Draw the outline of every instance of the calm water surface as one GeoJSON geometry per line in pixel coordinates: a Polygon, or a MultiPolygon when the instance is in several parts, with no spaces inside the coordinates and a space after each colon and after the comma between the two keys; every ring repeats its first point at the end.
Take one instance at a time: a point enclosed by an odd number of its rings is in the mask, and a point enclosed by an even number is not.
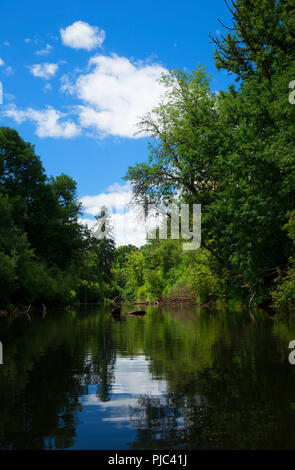
{"type": "Polygon", "coordinates": [[[237,313],[225,314],[187,309],[148,307],[148,314],[143,318],[122,317],[120,321],[112,319],[105,308],[92,307],[65,313],[51,313],[43,320],[39,318],[10,320],[0,319],[0,337],[4,351],[4,364],[0,366],[0,449],[165,449],[169,448],[200,449],[264,449],[295,448],[295,367],[288,363],[288,343],[295,338],[295,324],[290,321],[258,321],[255,325],[237,313]]]}

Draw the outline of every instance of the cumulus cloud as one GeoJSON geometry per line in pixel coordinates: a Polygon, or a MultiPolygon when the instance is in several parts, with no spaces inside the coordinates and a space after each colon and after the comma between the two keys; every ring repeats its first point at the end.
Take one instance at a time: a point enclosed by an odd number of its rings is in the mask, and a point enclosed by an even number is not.
{"type": "Polygon", "coordinates": [[[0,58],[0,67],[4,66],[4,62],[2,58],[0,58]]]}
{"type": "Polygon", "coordinates": [[[51,50],[52,52],[53,47],[51,45],[47,44],[46,44],[45,48],[39,50],[34,53],[37,55],[39,55],[44,56],[50,54],[51,50]]]}
{"type": "Polygon", "coordinates": [[[36,133],[40,138],[49,137],[71,138],[79,134],[80,130],[74,122],[64,119],[66,115],[49,106],[44,110],[36,110],[32,108],[28,108],[25,110],[20,110],[14,105],[12,105],[5,110],[4,111],[4,115],[13,119],[19,123],[30,120],[36,123],[36,133]]]}
{"type": "Polygon", "coordinates": [[[39,77],[43,78],[47,80],[54,76],[56,73],[58,69],[58,64],[56,63],[44,63],[42,64],[35,64],[31,66],[29,66],[29,68],[31,72],[35,77],[39,77]]]}
{"type": "Polygon", "coordinates": [[[105,37],[105,31],[100,29],[95,26],[91,26],[87,23],[82,21],[76,21],[71,25],[64,29],[60,30],[62,41],[64,45],[71,47],[75,49],[85,49],[89,51],[101,46],[104,41],[105,37]]]}
{"type": "Polygon", "coordinates": [[[136,137],[137,125],[140,117],[149,111],[159,103],[161,97],[164,93],[164,88],[157,82],[161,74],[168,71],[160,65],[155,63],[133,63],[127,58],[115,55],[109,56],[97,55],[90,59],[88,71],[80,74],[74,84],[69,82],[68,77],[64,77],[62,90],[77,96],[83,103],[77,107],[81,126],[87,128],[91,127],[102,134],[109,134],[124,137],[136,137]]]}
{"type": "Polygon", "coordinates": [[[82,204],[86,211],[86,213],[95,216],[100,208],[105,205],[111,210],[121,210],[129,204],[131,200],[131,189],[129,185],[120,185],[118,182],[113,185],[109,186],[106,192],[103,192],[95,196],[86,196],[81,199],[82,204]]]}
{"type": "Polygon", "coordinates": [[[94,196],[86,196],[80,199],[87,217],[79,221],[85,224],[91,229],[95,228],[95,220],[88,217],[96,215],[101,211],[102,206],[106,206],[109,211],[114,229],[115,242],[117,246],[132,244],[139,247],[146,243],[146,227],[141,208],[130,205],[132,196],[131,187],[128,183],[121,185],[117,183],[108,187],[106,191],[94,196]]]}
{"type": "Polygon", "coordinates": [[[58,64],[56,63],[45,63],[41,64],[35,64],[31,66],[29,66],[30,71],[35,77],[39,77],[43,78],[47,80],[54,76],[56,73],[58,69],[58,64]]]}

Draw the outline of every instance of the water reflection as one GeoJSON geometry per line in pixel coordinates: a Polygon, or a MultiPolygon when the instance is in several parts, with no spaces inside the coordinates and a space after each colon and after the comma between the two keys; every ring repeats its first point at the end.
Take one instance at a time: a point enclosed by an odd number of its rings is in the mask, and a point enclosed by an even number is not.
{"type": "Polygon", "coordinates": [[[0,339],[4,346],[4,365],[0,367],[0,449],[153,449],[182,448],[194,449],[222,448],[295,448],[295,403],[293,391],[295,384],[295,368],[288,363],[288,342],[295,337],[295,324],[291,321],[261,321],[254,325],[236,312],[222,314],[152,307],[144,318],[123,317],[121,321],[114,321],[104,309],[93,308],[75,312],[50,314],[43,320],[35,317],[30,324],[26,319],[0,320],[0,339]]]}

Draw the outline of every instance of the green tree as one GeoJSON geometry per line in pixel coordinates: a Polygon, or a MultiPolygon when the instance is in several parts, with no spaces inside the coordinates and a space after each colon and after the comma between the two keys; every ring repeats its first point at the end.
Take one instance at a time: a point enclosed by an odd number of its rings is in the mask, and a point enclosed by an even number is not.
{"type": "Polygon", "coordinates": [[[135,198],[143,203],[160,203],[170,201],[176,194],[180,202],[202,204],[202,245],[215,257],[217,274],[222,274],[227,281],[228,291],[227,295],[270,301],[269,293],[275,279],[277,267],[287,263],[291,244],[283,228],[286,222],[286,214],[295,204],[294,165],[294,123],[284,120],[284,116],[295,118],[294,111],[288,102],[288,90],[286,79],[280,79],[273,87],[256,76],[244,82],[239,92],[232,87],[227,91],[216,95],[210,91],[208,79],[203,68],[190,73],[172,71],[161,80],[167,89],[166,101],[142,119],[140,129],[151,134],[149,162],[130,167],[126,177],[132,182],[135,198]]]}
{"type": "Polygon", "coordinates": [[[5,127],[0,127],[0,214],[1,218],[0,241],[0,291],[1,295],[0,308],[12,305],[28,306],[28,303],[38,307],[43,303],[48,306],[67,305],[75,300],[92,301],[103,300],[104,291],[110,290],[109,285],[112,279],[111,267],[113,260],[114,242],[112,238],[105,240],[97,240],[85,226],[79,223],[79,216],[81,212],[81,205],[78,201],[76,183],[72,178],[64,174],[54,177],[47,177],[39,157],[35,155],[33,146],[23,141],[16,131],[5,127]]]}
{"type": "Polygon", "coordinates": [[[228,32],[226,35],[210,36],[215,46],[214,55],[217,68],[226,70],[237,75],[238,79],[246,79],[257,74],[271,83],[277,68],[285,69],[289,62],[294,60],[295,32],[295,23],[294,19],[295,5],[294,0],[233,0],[225,2],[232,16],[232,25],[226,26],[219,20],[228,32]]]}

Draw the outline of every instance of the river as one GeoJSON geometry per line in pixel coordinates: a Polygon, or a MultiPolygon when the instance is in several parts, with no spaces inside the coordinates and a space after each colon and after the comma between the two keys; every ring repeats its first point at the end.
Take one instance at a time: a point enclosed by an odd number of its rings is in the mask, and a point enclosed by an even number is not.
{"type": "Polygon", "coordinates": [[[295,324],[293,320],[262,319],[254,323],[240,312],[225,312],[199,311],[195,308],[147,307],[147,316],[140,318],[124,317],[116,320],[110,316],[108,307],[90,306],[66,312],[49,312],[43,320],[37,314],[29,320],[25,317],[0,320],[0,339],[3,345],[3,363],[0,367],[0,449],[264,449],[295,449],[295,367],[288,362],[288,344],[295,336],[295,324]]]}

